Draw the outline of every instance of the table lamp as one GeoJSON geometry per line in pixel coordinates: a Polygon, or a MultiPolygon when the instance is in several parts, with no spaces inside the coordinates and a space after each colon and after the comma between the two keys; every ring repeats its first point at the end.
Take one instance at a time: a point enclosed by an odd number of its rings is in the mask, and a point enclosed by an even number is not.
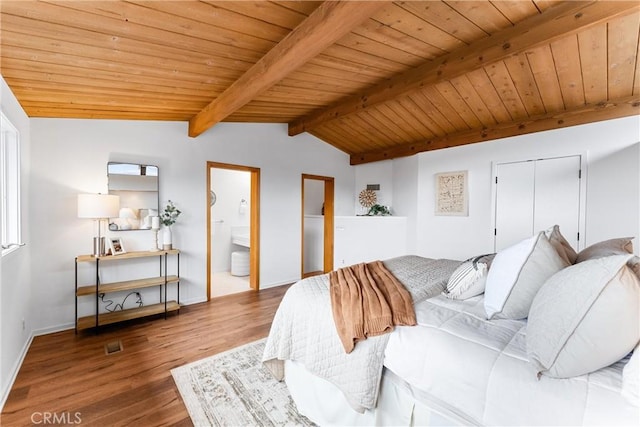
{"type": "Polygon", "coordinates": [[[105,241],[102,235],[102,221],[110,218],[117,217],[119,213],[119,196],[114,195],[92,194],[78,194],[77,203],[77,214],[78,218],[87,218],[96,220],[97,230],[97,237],[93,237],[93,256],[100,256],[105,255],[105,241]]]}

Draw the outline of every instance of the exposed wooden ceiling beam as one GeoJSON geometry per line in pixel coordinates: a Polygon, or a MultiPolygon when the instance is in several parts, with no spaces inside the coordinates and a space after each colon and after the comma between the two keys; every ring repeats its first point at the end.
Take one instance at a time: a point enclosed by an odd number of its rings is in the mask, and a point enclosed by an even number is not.
{"type": "Polygon", "coordinates": [[[542,13],[525,20],[509,28],[445,55],[414,69],[390,79],[363,92],[347,99],[332,107],[299,119],[289,124],[289,135],[293,136],[312,129],[324,123],[347,115],[363,111],[370,107],[399,97],[408,93],[430,85],[449,80],[487,65],[577,32],[587,27],[639,9],[640,5],[637,1],[614,2],[606,1],[579,2],[569,1],[547,9],[542,13]]]}
{"type": "Polygon", "coordinates": [[[189,121],[189,136],[196,137],[240,108],[327,48],[390,2],[385,1],[351,2],[325,1],[306,19],[220,95],[189,121]]]}
{"type": "Polygon", "coordinates": [[[461,132],[443,137],[420,142],[400,145],[387,149],[352,155],[349,164],[354,165],[413,155],[417,153],[453,147],[473,143],[483,142],[497,139],[567,127],[640,114],[640,95],[633,96],[607,102],[601,102],[587,105],[571,110],[555,113],[541,115],[522,121],[515,121],[497,125],[491,128],[477,129],[461,132]]]}

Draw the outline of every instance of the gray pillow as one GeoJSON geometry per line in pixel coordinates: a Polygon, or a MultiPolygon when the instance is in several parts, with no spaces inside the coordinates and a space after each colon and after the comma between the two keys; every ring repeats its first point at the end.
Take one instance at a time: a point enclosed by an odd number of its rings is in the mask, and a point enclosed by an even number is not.
{"type": "Polygon", "coordinates": [[[633,237],[627,237],[623,238],[618,238],[602,241],[594,244],[579,252],[576,259],[575,263],[579,263],[587,260],[592,259],[615,255],[624,255],[633,253],[633,245],[632,243],[633,237]]]}
{"type": "Polygon", "coordinates": [[[526,344],[529,360],[541,374],[558,378],[567,378],[586,374],[607,366],[621,359],[633,349],[640,339],[640,281],[626,264],[631,255],[618,255],[589,260],[563,269],[549,279],[534,298],[528,318],[526,344]]]}
{"type": "Polygon", "coordinates": [[[560,232],[559,225],[554,225],[554,226],[546,230],[545,233],[551,244],[567,264],[573,264],[576,262],[577,254],[573,248],[560,232]]]}

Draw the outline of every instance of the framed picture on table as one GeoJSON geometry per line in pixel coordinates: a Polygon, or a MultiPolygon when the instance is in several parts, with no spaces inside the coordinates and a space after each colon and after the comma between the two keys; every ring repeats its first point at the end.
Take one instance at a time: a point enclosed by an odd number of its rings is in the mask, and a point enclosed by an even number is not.
{"type": "Polygon", "coordinates": [[[118,255],[126,253],[122,240],[122,238],[109,238],[109,245],[111,250],[111,254],[114,255],[118,255]]]}

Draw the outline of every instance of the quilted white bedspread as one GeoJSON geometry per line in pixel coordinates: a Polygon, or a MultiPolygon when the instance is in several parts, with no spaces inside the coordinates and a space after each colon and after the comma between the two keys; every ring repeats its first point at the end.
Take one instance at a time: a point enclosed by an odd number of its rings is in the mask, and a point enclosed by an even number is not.
{"type": "MultiPolygon", "coordinates": [[[[385,348],[390,334],[371,337],[358,343],[350,354],[346,354],[336,331],[331,308],[328,274],[306,278],[291,286],[285,295],[275,315],[265,347],[263,358],[264,363],[278,379],[282,380],[284,375],[284,360],[293,360],[301,363],[312,373],[331,382],[340,389],[351,406],[359,412],[375,406],[382,371],[385,348]]],[[[384,261],[385,266],[407,287],[415,303],[438,294],[442,291],[449,277],[460,261],[430,259],[414,256],[405,256],[384,261]]]]}
{"type": "Polygon", "coordinates": [[[621,396],[622,372],[626,359],[611,366],[590,374],[568,379],[556,379],[543,376],[538,380],[534,367],[526,359],[526,320],[485,320],[482,296],[463,301],[437,296],[416,305],[417,327],[398,327],[390,337],[386,350],[384,365],[436,403],[470,423],[484,425],[640,425],[640,410],[621,396]]]}

